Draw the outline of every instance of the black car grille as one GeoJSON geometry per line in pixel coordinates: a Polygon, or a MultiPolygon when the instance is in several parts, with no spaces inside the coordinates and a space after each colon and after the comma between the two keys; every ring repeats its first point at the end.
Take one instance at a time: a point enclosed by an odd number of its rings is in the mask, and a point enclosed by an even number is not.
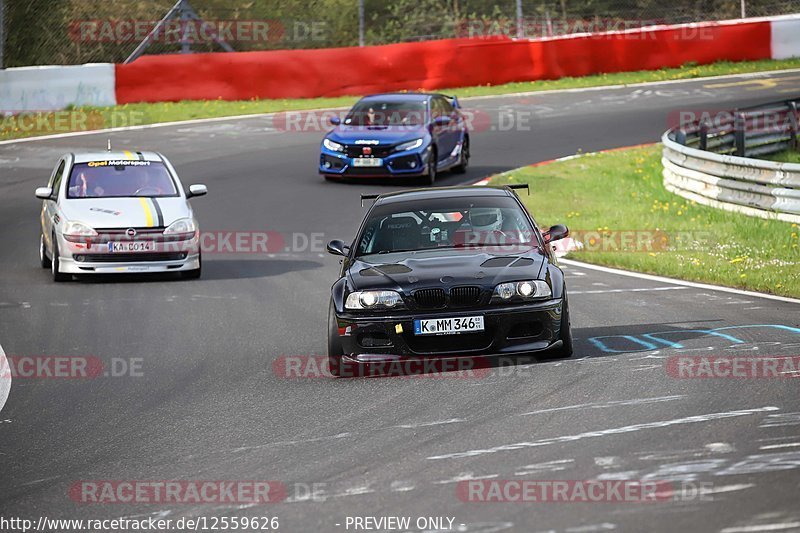
{"type": "Polygon", "coordinates": [[[422,336],[409,334],[404,336],[407,345],[414,352],[420,354],[441,354],[445,353],[462,354],[473,352],[486,350],[490,345],[492,341],[492,333],[488,331],[476,333],[467,333],[458,335],[422,336]]]}
{"type": "Polygon", "coordinates": [[[479,303],[481,292],[480,287],[474,286],[465,286],[463,287],[456,287],[451,289],[450,294],[450,304],[453,306],[471,306],[479,303]]]}
{"type": "Polygon", "coordinates": [[[84,262],[89,263],[120,263],[138,262],[174,261],[186,259],[187,252],[158,252],[146,253],[125,253],[103,254],[80,254],[74,255],[74,259],[80,263],[84,262]]]}
{"type": "Polygon", "coordinates": [[[414,292],[414,300],[418,307],[426,309],[433,309],[445,307],[446,301],[445,293],[444,289],[438,288],[434,288],[432,289],[421,289],[414,292]]]}
{"type": "Polygon", "coordinates": [[[448,298],[444,289],[440,288],[418,289],[413,294],[413,298],[417,307],[421,309],[439,309],[447,307],[466,307],[478,305],[481,299],[481,288],[477,286],[463,286],[450,289],[448,298]]]}
{"type": "Polygon", "coordinates": [[[369,156],[370,155],[379,158],[389,157],[394,149],[394,145],[347,145],[346,150],[347,156],[353,158],[361,157],[365,155],[369,156]],[[364,154],[364,148],[369,148],[372,152],[369,154],[364,154]]]}

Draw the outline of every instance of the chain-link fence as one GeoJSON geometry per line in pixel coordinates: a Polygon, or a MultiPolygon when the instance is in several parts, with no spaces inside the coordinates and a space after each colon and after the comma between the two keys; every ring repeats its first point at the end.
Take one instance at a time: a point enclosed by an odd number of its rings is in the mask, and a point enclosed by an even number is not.
{"type": "Polygon", "coordinates": [[[739,18],[744,10],[747,17],[800,13],[800,0],[590,0],[284,0],[277,2],[266,0],[185,0],[181,3],[174,0],[0,0],[0,65],[7,67],[50,64],[77,64],[91,62],[124,62],[150,34],[145,54],[234,50],[238,51],[356,46],[459,37],[479,38],[500,35],[514,37],[537,38],[576,33],[617,30],[653,25],[739,18]],[[166,21],[161,21],[168,13],[172,16],[166,21]]]}

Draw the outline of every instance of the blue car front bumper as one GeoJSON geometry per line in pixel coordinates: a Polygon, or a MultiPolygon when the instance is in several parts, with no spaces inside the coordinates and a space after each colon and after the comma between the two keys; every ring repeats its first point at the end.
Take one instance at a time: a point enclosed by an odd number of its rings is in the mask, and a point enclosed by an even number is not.
{"type": "Polygon", "coordinates": [[[427,166],[430,150],[426,147],[418,149],[394,153],[382,158],[370,157],[350,157],[345,153],[331,151],[322,146],[319,163],[319,173],[327,176],[356,177],[418,176],[427,174],[427,166]],[[379,159],[379,164],[374,162],[379,159]]]}

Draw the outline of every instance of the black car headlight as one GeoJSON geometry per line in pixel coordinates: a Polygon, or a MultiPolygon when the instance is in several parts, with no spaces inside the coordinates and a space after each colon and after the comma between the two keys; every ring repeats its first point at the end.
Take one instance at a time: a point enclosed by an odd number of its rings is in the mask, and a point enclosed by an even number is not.
{"type": "Polygon", "coordinates": [[[492,302],[506,302],[515,300],[522,300],[524,301],[548,299],[552,297],[552,292],[550,286],[544,280],[524,280],[522,281],[510,282],[502,283],[496,286],[492,298],[492,302]]]}
{"type": "Polygon", "coordinates": [[[402,298],[398,292],[389,290],[379,290],[375,291],[358,291],[350,293],[347,297],[345,304],[345,309],[355,310],[378,309],[393,309],[402,307],[403,303],[402,298]]]}

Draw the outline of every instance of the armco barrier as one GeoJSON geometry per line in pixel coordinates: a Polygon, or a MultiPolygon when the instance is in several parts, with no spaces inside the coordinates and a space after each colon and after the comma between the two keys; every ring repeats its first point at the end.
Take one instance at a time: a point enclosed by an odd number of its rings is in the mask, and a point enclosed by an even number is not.
{"type": "MultiPolygon", "coordinates": [[[[771,104],[758,109],[753,108],[729,114],[738,117],[755,116],[761,113],[774,113],[779,117],[785,117],[787,126],[777,125],[778,132],[759,131],[750,137],[757,140],[749,141],[747,130],[731,133],[724,130],[716,137],[722,141],[710,144],[707,138],[703,143],[699,141],[700,124],[688,125],[667,131],[663,136],[663,178],[665,187],[672,192],[701,204],[763,218],[772,218],[795,223],[800,222],[800,164],[780,163],[715,152],[729,152],[733,150],[724,139],[732,137],[738,138],[739,152],[750,155],[773,153],[798,145],[797,110],[795,102],[786,102],[782,104],[771,104]],[[703,145],[704,150],[686,144],[703,145]]],[[[734,120],[744,128],[748,123],[746,118],[734,120]]]]}
{"type": "Polygon", "coordinates": [[[723,60],[738,61],[771,58],[771,20],[752,20],[653,27],[600,34],[575,35],[539,40],[512,40],[507,38],[443,40],[359,48],[145,56],[129,64],[117,65],[117,102],[122,103],[211,99],[242,100],[257,98],[305,98],[361,94],[396,90],[435,89],[549,79],[593,74],[677,67],[690,62],[705,64],[723,60]]]}
{"type": "Polygon", "coordinates": [[[113,64],[85,64],[87,65],[25,67],[0,70],[0,113],[14,113],[28,111],[46,111],[59,110],[71,105],[109,106],[116,104],[115,91],[115,73],[113,64]]]}

